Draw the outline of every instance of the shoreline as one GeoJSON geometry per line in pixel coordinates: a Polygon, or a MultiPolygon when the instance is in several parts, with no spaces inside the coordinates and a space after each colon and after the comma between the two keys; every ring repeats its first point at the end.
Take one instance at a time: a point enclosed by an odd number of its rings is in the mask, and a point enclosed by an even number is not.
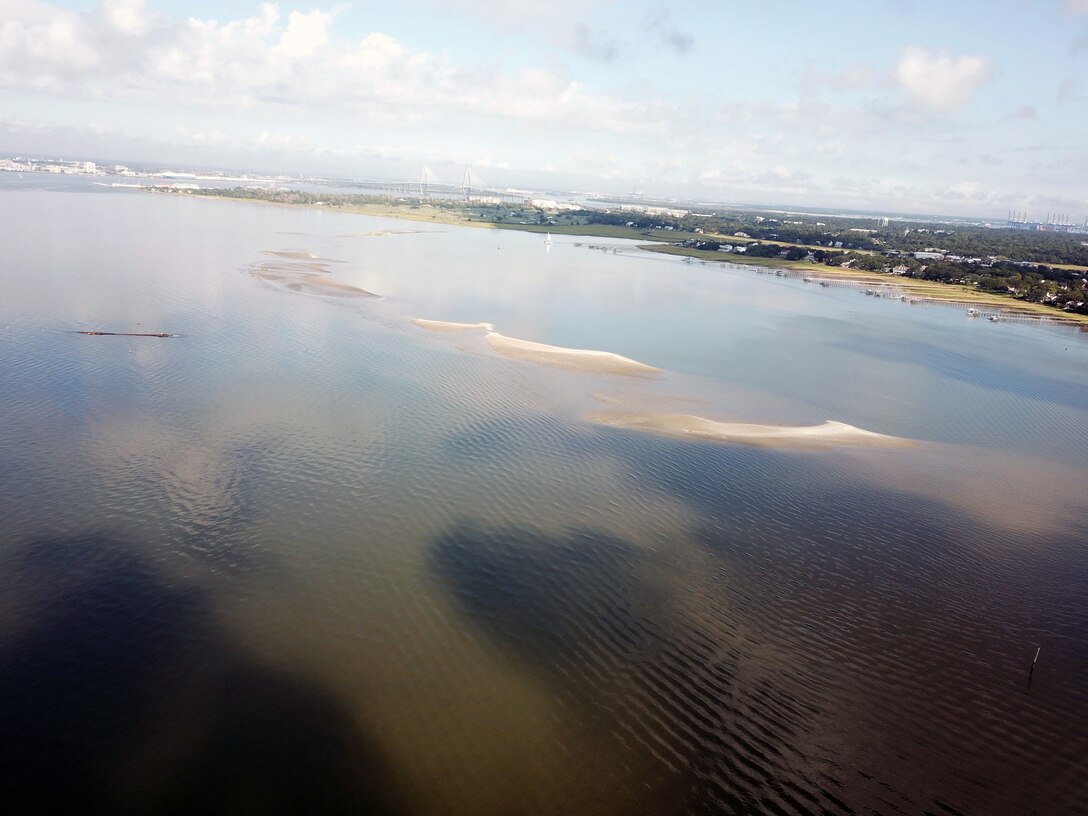
{"type": "MultiPolygon", "coordinates": [[[[549,225],[502,223],[465,218],[455,211],[426,204],[413,207],[376,204],[358,204],[338,206],[270,201],[265,199],[224,195],[201,190],[166,191],[148,187],[149,192],[193,196],[208,200],[218,200],[363,215],[425,223],[528,232],[533,233],[660,242],[637,245],[638,250],[711,262],[774,269],[789,273],[809,273],[838,281],[869,284],[898,288],[923,302],[944,303],[960,303],[966,306],[992,308],[1018,318],[1039,319],[1088,330],[1088,316],[1068,312],[1043,305],[983,292],[964,286],[839,268],[803,261],[742,256],[678,246],[670,242],[690,237],[701,238],[705,236],[673,231],[638,230],[633,228],[596,224],[574,225],[549,225]]],[[[734,239],[748,244],[756,239],[734,239]]]]}
{"type": "Polygon", "coordinates": [[[1033,303],[981,292],[959,284],[943,284],[938,282],[829,266],[805,261],[790,261],[779,258],[763,258],[676,246],[669,244],[647,244],[638,246],[640,250],[666,255],[691,258],[702,261],[779,270],[793,277],[808,275],[836,282],[863,284],[899,289],[917,302],[943,304],[957,304],[995,310],[1010,316],[1055,322],[1088,330],[1088,316],[1055,309],[1039,303],[1033,303]]]}

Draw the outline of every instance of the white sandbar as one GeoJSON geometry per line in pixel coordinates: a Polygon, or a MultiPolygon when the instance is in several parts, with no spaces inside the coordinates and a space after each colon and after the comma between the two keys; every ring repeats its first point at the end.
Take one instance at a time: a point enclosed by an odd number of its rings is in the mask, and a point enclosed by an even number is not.
{"type": "Polygon", "coordinates": [[[303,260],[316,260],[318,256],[311,252],[296,250],[264,250],[263,254],[281,258],[303,260]]]}
{"type": "Polygon", "coordinates": [[[610,352],[592,350],[563,348],[504,336],[495,332],[489,332],[486,336],[486,340],[495,351],[509,357],[542,364],[595,373],[619,374],[631,376],[655,374],[662,370],[610,352]]]}
{"type": "Polygon", "coordinates": [[[611,426],[643,431],[667,436],[744,444],[768,447],[823,448],[845,446],[906,447],[914,444],[911,440],[872,432],[843,423],[830,420],[815,426],[785,426],[715,421],[692,415],[657,413],[597,412],[587,415],[590,421],[611,426]]]}
{"type": "Polygon", "coordinates": [[[419,318],[414,318],[410,322],[417,326],[431,331],[444,332],[457,332],[473,330],[480,330],[491,331],[494,327],[489,323],[462,323],[431,320],[419,318]]]}

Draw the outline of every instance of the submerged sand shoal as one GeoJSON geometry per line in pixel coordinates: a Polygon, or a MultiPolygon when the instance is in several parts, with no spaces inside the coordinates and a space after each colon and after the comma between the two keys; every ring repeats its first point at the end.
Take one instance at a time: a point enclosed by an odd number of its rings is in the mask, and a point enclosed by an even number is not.
{"type": "Polygon", "coordinates": [[[489,323],[463,323],[444,321],[431,320],[420,318],[415,318],[410,321],[413,325],[432,331],[443,332],[458,332],[474,330],[478,330],[493,331],[493,325],[489,323]]]}
{"type": "Polygon", "coordinates": [[[767,447],[822,448],[845,446],[890,447],[909,447],[915,444],[912,440],[872,432],[840,422],[830,420],[816,426],[786,426],[716,421],[693,415],[637,412],[595,412],[586,416],[590,421],[610,426],[647,432],[665,436],[743,444],[767,447]]]}
{"type": "Polygon", "coordinates": [[[372,231],[348,233],[337,236],[344,238],[369,237],[385,237],[399,235],[405,235],[422,234],[430,232],[442,232],[439,230],[425,230],[421,229],[415,230],[404,230],[385,229],[372,231]]]}
{"type": "Polygon", "coordinates": [[[262,263],[257,267],[260,271],[265,272],[296,273],[302,271],[306,271],[322,273],[330,273],[331,271],[327,262],[321,261],[294,261],[296,262],[273,263],[262,263]]]}
{"type": "Polygon", "coordinates": [[[558,367],[594,373],[617,374],[632,376],[642,376],[661,373],[661,369],[609,352],[593,350],[565,348],[513,338],[494,332],[489,332],[486,336],[487,343],[497,352],[508,357],[558,367]]]}
{"type": "Polygon", "coordinates": [[[297,272],[281,271],[258,267],[249,271],[256,278],[280,285],[291,291],[329,296],[342,297],[374,298],[379,296],[360,288],[336,281],[323,275],[306,272],[297,272]]]}

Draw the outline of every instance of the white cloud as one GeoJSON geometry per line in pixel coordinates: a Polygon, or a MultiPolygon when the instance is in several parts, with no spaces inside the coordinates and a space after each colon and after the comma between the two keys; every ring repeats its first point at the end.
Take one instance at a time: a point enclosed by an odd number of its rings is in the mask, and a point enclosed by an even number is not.
{"type": "Polygon", "coordinates": [[[276,53],[290,59],[305,57],[313,53],[328,41],[328,25],[333,18],[333,14],[315,10],[305,14],[295,11],[290,12],[288,24],[276,49],[276,53]]]}
{"type": "Polygon", "coordinates": [[[937,111],[948,111],[965,106],[977,89],[993,77],[992,61],[985,57],[971,56],[951,57],[946,54],[936,54],[918,47],[910,47],[903,50],[896,68],[896,77],[918,103],[929,109],[937,111]]]}
{"type": "MultiPolygon", "coordinates": [[[[278,8],[267,4],[261,7],[259,16],[224,23],[191,19],[171,36],[171,40],[147,49],[143,55],[144,65],[141,74],[153,83],[177,83],[183,85],[202,85],[213,91],[218,87],[248,90],[273,82],[290,66],[283,61],[273,62],[270,41],[280,35],[278,8]]],[[[114,77],[113,85],[124,84],[129,77],[114,77]]]]}
{"type": "Polygon", "coordinates": [[[131,36],[141,36],[149,30],[152,24],[152,19],[146,8],[144,0],[105,0],[102,6],[102,16],[111,28],[122,35],[131,36]]]}
{"type": "Polygon", "coordinates": [[[545,130],[584,129],[620,134],[653,133],[663,126],[652,99],[625,101],[612,95],[591,92],[557,67],[511,69],[495,58],[457,64],[447,54],[415,49],[390,36],[374,32],[352,43],[336,42],[329,31],[337,10],[281,13],[277,6],[265,3],[254,16],[225,21],[194,19],[153,24],[139,0],[111,0],[96,13],[77,14],[31,0],[6,0],[19,3],[16,19],[0,24],[0,88],[33,89],[60,94],[197,111],[318,112],[348,120],[403,129],[407,125],[446,127],[450,121],[484,117],[511,127],[530,122],[545,130]],[[118,35],[126,37],[125,48],[115,47],[118,35]]]}
{"type": "Polygon", "coordinates": [[[101,55],[93,37],[79,15],[34,2],[6,3],[4,23],[0,23],[0,85],[17,86],[21,84],[36,89],[49,90],[63,85],[66,78],[94,68],[101,62],[101,55]]]}
{"type": "MultiPolygon", "coordinates": [[[[619,5],[617,0],[551,0],[547,3],[536,0],[430,0],[431,6],[483,27],[494,30],[505,36],[545,39],[554,49],[563,49],[586,59],[608,62],[630,53],[631,44],[624,35],[626,17],[629,12],[626,8],[610,14],[609,7],[619,5]]],[[[670,32],[680,38],[668,44],[672,47],[689,45],[681,32],[670,32]]]]}
{"type": "Polygon", "coordinates": [[[309,151],[313,149],[313,145],[304,137],[295,135],[262,131],[254,141],[256,147],[274,152],[297,151],[309,151]]]}
{"type": "Polygon", "coordinates": [[[226,133],[220,130],[194,131],[180,127],[176,132],[174,137],[177,142],[185,145],[202,147],[229,148],[236,147],[235,141],[226,133]]]}
{"type": "Polygon", "coordinates": [[[948,187],[949,195],[970,198],[978,198],[986,194],[982,185],[976,181],[961,181],[948,187]]]}
{"type": "Polygon", "coordinates": [[[510,29],[575,20],[600,7],[612,4],[616,0],[553,0],[545,3],[538,0],[436,0],[437,4],[472,17],[485,24],[510,29]]]}
{"type": "MultiPolygon", "coordinates": [[[[929,114],[964,106],[994,73],[989,59],[910,48],[888,64],[810,65],[809,82],[795,99],[762,92],[734,95],[713,77],[679,81],[654,67],[652,80],[639,79],[640,67],[565,62],[556,45],[563,29],[583,33],[562,46],[605,61],[630,58],[638,41],[653,39],[642,12],[603,31],[586,15],[600,15],[611,0],[561,0],[561,7],[494,0],[427,0],[483,18],[490,13],[527,24],[499,48],[476,56],[452,39],[449,50],[420,48],[416,41],[376,32],[345,36],[350,13],[334,6],[246,5],[252,11],[232,19],[224,5],[213,20],[154,14],[155,0],[108,0],[80,13],[40,0],[0,0],[0,92],[10,117],[0,125],[9,145],[108,145],[111,156],[131,149],[146,156],[228,157],[242,167],[293,163],[326,170],[396,167],[399,174],[422,160],[437,168],[489,156],[496,173],[513,165],[508,182],[531,184],[549,166],[547,183],[559,185],[590,176],[626,192],[643,177],[646,191],[714,190],[721,195],[780,200],[785,193],[814,197],[841,191],[856,200],[920,201],[940,183],[943,197],[974,198],[971,189],[945,186],[949,167],[965,155],[999,153],[991,133],[1003,114],[1030,100],[1011,98],[1006,109],[982,111],[970,120],[929,114]],[[87,115],[112,120],[118,133],[88,139],[87,115]],[[52,121],[50,133],[23,137],[39,116],[52,121]],[[891,173],[911,182],[877,182],[891,173]],[[854,188],[840,185],[838,178],[853,178],[854,188]]],[[[1016,144],[1030,137],[1045,110],[1022,107],[1012,114],[1016,144]]],[[[998,182],[979,176],[985,184],[1010,185],[1021,162],[1009,159],[998,182]]],[[[1061,93],[1075,95],[1080,87],[1070,78],[1061,93]]],[[[652,21],[672,31],[664,12],[652,21]]],[[[658,0],[647,0],[642,9],[664,8],[658,0]]],[[[1065,173],[1055,190],[1075,176],[1065,173]]]]}

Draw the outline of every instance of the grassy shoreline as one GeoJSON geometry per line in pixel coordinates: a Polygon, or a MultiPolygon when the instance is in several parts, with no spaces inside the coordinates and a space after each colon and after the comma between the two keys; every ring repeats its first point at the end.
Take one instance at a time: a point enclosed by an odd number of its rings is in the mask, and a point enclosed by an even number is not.
{"type": "MultiPolygon", "coordinates": [[[[763,258],[657,243],[639,245],[640,250],[713,262],[765,267],[795,273],[807,273],[827,279],[894,287],[922,301],[946,302],[995,309],[1018,317],[1047,318],[1059,322],[1088,328],[1088,316],[1066,312],[1044,305],[979,291],[972,287],[841,268],[803,261],[790,261],[779,258],[763,258]]],[[[693,239],[717,240],[718,236],[663,230],[640,230],[631,227],[599,224],[549,225],[497,222],[471,218],[461,212],[427,204],[410,206],[374,203],[332,206],[303,203],[289,203],[188,190],[185,194],[209,200],[220,200],[365,215],[425,223],[585,237],[671,242],[693,239]]],[[[731,239],[737,242],[748,242],[756,239],[731,239]]],[[[783,247],[795,246],[783,243],[783,247]]]]}
{"type": "Polygon", "coordinates": [[[657,244],[639,246],[642,250],[675,256],[688,257],[713,262],[763,267],[804,274],[829,280],[893,287],[914,298],[924,301],[938,301],[994,309],[1012,315],[1035,318],[1048,318],[1055,321],[1088,328],[1088,316],[1066,312],[1038,303],[1032,303],[996,294],[982,292],[970,286],[943,283],[831,266],[803,261],[790,261],[779,258],[749,257],[716,251],[657,244]]]}
{"type": "Polygon", "coordinates": [[[375,203],[338,205],[334,206],[305,203],[290,203],[245,196],[233,196],[196,190],[179,193],[170,191],[168,195],[187,195],[208,200],[218,200],[334,212],[339,212],[407,220],[416,222],[529,232],[545,234],[651,241],[674,241],[692,239],[705,239],[705,235],[682,231],[642,230],[629,227],[598,224],[548,225],[492,221],[469,217],[457,211],[425,204],[414,206],[375,203]]]}

